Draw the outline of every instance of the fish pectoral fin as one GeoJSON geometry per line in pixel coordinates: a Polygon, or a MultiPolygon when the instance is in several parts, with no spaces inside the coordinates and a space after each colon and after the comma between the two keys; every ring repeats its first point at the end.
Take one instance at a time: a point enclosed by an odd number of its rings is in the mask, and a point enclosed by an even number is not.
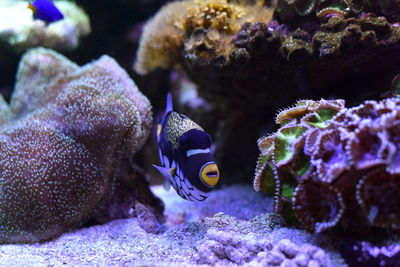
{"type": "Polygon", "coordinates": [[[169,168],[155,165],[154,163],[153,165],[165,178],[164,184],[164,188],[168,191],[171,185],[171,181],[175,175],[176,173],[176,167],[172,168],[169,168]]]}
{"type": "Polygon", "coordinates": [[[165,176],[169,176],[169,172],[170,168],[159,166],[158,166],[154,164],[152,164],[159,172],[165,176]]]}
{"type": "Polygon", "coordinates": [[[171,183],[170,183],[169,179],[165,178],[164,181],[163,186],[166,191],[169,191],[171,187],[171,183]]]}
{"type": "Polygon", "coordinates": [[[170,168],[169,173],[171,177],[174,177],[176,174],[176,169],[178,168],[174,167],[172,168],[170,168]]]}

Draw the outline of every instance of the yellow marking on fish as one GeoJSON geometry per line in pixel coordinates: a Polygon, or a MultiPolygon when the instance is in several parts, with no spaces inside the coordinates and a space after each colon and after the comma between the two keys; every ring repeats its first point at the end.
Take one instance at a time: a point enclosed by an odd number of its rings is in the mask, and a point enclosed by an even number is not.
{"type": "Polygon", "coordinates": [[[160,124],[158,124],[157,127],[157,137],[159,137],[161,133],[162,129],[162,125],[160,124]]]}
{"type": "Polygon", "coordinates": [[[173,168],[169,171],[169,172],[171,176],[172,177],[173,177],[177,174],[176,173],[177,168],[175,167],[173,168]]]}
{"type": "Polygon", "coordinates": [[[214,163],[213,163],[205,166],[201,171],[201,178],[208,186],[212,186],[211,187],[216,185],[219,179],[219,171],[217,165],[214,163]]]}
{"type": "Polygon", "coordinates": [[[173,149],[176,149],[178,146],[178,141],[180,136],[184,133],[192,129],[197,129],[203,131],[204,131],[200,126],[188,118],[187,117],[181,118],[179,114],[175,112],[171,112],[168,118],[168,120],[166,126],[166,137],[172,144],[173,149]]]}

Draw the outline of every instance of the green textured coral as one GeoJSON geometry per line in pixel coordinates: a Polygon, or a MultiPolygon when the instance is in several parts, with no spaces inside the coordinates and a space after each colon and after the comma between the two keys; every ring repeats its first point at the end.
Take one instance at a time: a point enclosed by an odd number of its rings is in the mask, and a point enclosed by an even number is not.
{"type": "Polygon", "coordinates": [[[282,111],[278,115],[276,119],[277,123],[281,125],[281,129],[272,135],[260,139],[258,143],[261,152],[257,164],[254,182],[254,188],[258,191],[263,191],[275,194],[275,210],[288,214],[288,218],[292,216],[288,210],[288,205],[282,203],[282,199],[285,202],[290,201],[294,195],[295,189],[301,179],[309,172],[311,167],[310,160],[310,156],[303,152],[306,133],[315,128],[326,128],[329,122],[343,106],[343,101],[337,100],[333,100],[329,101],[325,100],[316,101],[308,100],[300,100],[292,107],[282,111]]]}
{"type": "MultiPolygon", "coordinates": [[[[344,102],[339,100],[302,101],[287,110],[281,111],[276,120],[284,124],[275,134],[259,139],[259,146],[261,155],[254,182],[255,190],[275,191],[275,211],[281,213],[287,221],[293,223],[297,220],[310,232],[321,232],[342,223],[346,225],[357,225],[357,231],[369,230],[373,227],[381,229],[400,229],[399,203],[400,151],[400,98],[395,97],[377,101],[367,101],[359,106],[348,109],[344,107],[344,102]],[[271,185],[273,178],[276,189],[256,185],[271,185]]],[[[397,77],[392,83],[397,84],[397,77]]]]}
{"type": "Polygon", "coordinates": [[[328,125],[329,120],[330,120],[337,114],[337,110],[326,108],[328,109],[319,110],[310,116],[309,116],[305,122],[309,125],[316,128],[326,128],[328,125]]]}
{"type": "Polygon", "coordinates": [[[274,141],[275,148],[274,151],[274,159],[277,165],[281,165],[286,163],[292,159],[295,152],[293,146],[295,142],[297,142],[302,135],[307,129],[306,127],[299,126],[290,127],[284,128],[280,131],[277,134],[274,141]]]}

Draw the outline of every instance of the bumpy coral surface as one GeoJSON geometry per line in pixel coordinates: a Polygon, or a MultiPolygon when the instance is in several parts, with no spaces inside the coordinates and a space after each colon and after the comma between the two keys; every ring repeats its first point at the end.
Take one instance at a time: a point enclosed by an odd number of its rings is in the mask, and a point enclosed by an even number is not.
{"type": "Polygon", "coordinates": [[[256,169],[254,188],[258,191],[275,191],[275,210],[281,212],[288,217],[288,210],[292,209],[297,219],[311,232],[321,232],[340,223],[352,227],[374,226],[380,228],[400,229],[399,205],[400,147],[400,98],[389,98],[381,101],[367,101],[363,104],[350,109],[344,108],[344,101],[336,100],[300,101],[293,107],[279,113],[276,121],[281,127],[277,132],[262,138],[258,142],[261,153],[256,169]]]}
{"type": "Polygon", "coordinates": [[[341,253],[346,260],[347,264],[351,267],[364,266],[368,267],[381,266],[398,266],[400,259],[400,244],[393,244],[385,246],[377,246],[365,241],[353,241],[341,247],[341,253]]]}
{"type": "Polygon", "coordinates": [[[273,12],[269,8],[253,5],[249,5],[244,1],[210,0],[205,1],[197,0],[188,0],[184,1],[171,3],[162,8],[156,15],[156,16],[147,23],[142,36],[135,65],[135,70],[139,73],[144,74],[158,67],[165,68],[169,68],[174,67],[183,63],[192,67],[211,64],[217,67],[222,67],[227,64],[232,59],[239,57],[241,52],[234,48],[233,39],[234,35],[238,32],[242,24],[246,22],[259,21],[267,23],[271,20],[273,12]]]}
{"type": "Polygon", "coordinates": [[[306,243],[300,247],[293,243],[287,239],[280,240],[277,244],[273,244],[266,239],[257,239],[253,234],[244,235],[210,229],[207,233],[203,241],[197,248],[198,253],[195,257],[196,261],[201,264],[222,265],[226,265],[233,264],[249,266],[314,266],[323,266],[328,267],[333,265],[330,259],[322,249],[306,243]]]}
{"type": "MultiPolygon", "coordinates": [[[[96,210],[105,210],[116,188],[124,181],[116,181],[125,176],[123,159],[132,156],[142,145],[148,136],[152,120],[150,103],[140,92],[126,73],[112,58],[105,56],[90,64],[80,67],[53,51],[44,49],[34,49],[25,54],[20,63],[15,89],[8,109],[10,116],[0,126],[0,242],[29,242],[51,238],[95,215],[96,210]]],[[[146,181],[137,183],[143,187],[129,193],[133,199],[142,193],[147,205],[152,200],[146,200],[146,194],[152,194],[146,191],[146,181]]],[[[7,104],[2,102],[2,107],[7,108],[7,104]]]]}

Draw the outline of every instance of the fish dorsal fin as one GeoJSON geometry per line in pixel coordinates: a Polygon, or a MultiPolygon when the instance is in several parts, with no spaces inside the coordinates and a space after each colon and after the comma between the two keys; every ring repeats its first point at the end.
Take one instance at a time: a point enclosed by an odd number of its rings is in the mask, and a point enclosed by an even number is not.
{"type": "Polygon", "coordinates": [[[166,113],[174,110],[173,109],[172,97],[171,93],[168,93],[167,96],[166,109],[166,113]]]}
{"type": "Polygon", "coordinates": [[[162,123],[164,121],[166,116],[169,112],[173,111],[173,108],[172,97],[171,93],[168,93],[167,95],[166,108],[162,119],[162,123]]]}

